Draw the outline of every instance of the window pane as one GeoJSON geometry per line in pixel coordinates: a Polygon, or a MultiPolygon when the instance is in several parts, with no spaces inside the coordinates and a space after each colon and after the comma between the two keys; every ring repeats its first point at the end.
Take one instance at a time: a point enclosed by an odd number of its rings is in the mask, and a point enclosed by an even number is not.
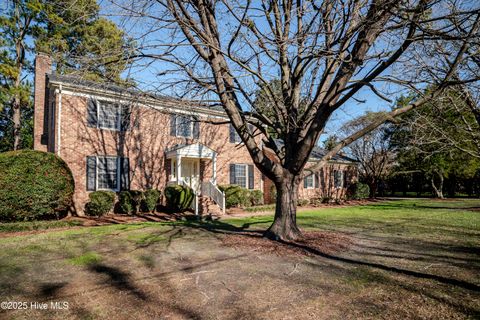
{"type": "Polygon", "coordinates": [[[244,188],[246,188],[247,184],[247,169],[246,165],[236,165],[235,168],[235,180],[236,184],[244,188]]]}
{"type": "Polygon", "coordinates": [[[98,120],[100,129],[101,128],[115,129],[120,130],[120,114],[118,106],[114,104],[101,102],[99,105],[99,118],[98,120]]]}
{"type": "Polygon", "coordinates": [[[100,189],[117,189],[117,158],[98,158],[98,169],[97,169],[98,187],[100,189]]]}
{"type": "Polygon", "coordinates": [[[312,175],[310,175],[304,178],[305,180],[305,184],[306,188],[313,188],[313,184],[314,178],[313,180],[314,176],[312,175]]]}
{"type": "Polygon", "coordinates": [[[192,135],[192,123],[190,117],[186,116],[177,116],[177,131],[176,129],[177,136],[186,137],[191,137],[192,135]]]}

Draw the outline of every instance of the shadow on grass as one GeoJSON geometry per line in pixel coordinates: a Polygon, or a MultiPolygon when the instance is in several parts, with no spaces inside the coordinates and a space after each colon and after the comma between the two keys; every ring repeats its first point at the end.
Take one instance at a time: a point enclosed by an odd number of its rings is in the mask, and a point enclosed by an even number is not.
{"type": "MultiPolygon", "coordinates": [[[[480,286],[476,284],[465,281],[433,274],[410,270],[374,262],[363,261],[356,259],[347,258],[325,253],[302,243],[296,242],[278,241],[282,244],[294,248],[302,249],[305,252],[316,256],[335,261],[357,266],[365,266],[380,270],[413,277],[420,279],[433,280],[444,284],[451,285],[476,292],[480,292],[480,286]]],[[[184,225],[193,228],[197,228],[217,234],[236,234],[248,237],[260,237],[264,234],[262,230],[248,230],[249,227],[255,224],[262,224],[267,221],[258,221],[249,223],[245,223],[240,227],[221,221],[206,222],[196,221],[192,221],[184,225]]]]}

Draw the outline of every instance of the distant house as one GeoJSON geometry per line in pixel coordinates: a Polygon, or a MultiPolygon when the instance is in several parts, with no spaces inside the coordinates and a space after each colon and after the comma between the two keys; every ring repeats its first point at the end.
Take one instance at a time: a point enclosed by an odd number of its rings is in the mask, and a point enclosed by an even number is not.
{"type": "MultiPolygon", "coordinates": [[[[34,149],[55,153],[67,163],[72,171],[75,182],[75,192],[74,199],[76,212],[82,216],[89,192],[97,190],[139,190],[153,188],[162,190],[169,184],[184,184],[196,190],[199,197],[199,211],[211,210],[212,204],[224,211],[224,201],[218,185],[236,184],[248,189],[255,189],[263,191],[266,203],[272,201],[272,183],[259,172],[222,109],[193,101],[188,101],[162,96],[150,96],[113,85],[100,84],[52,73],[50,57],[40,54],[36,57],[35,69],[34,149]]],[[[353,175],[348,174],[355,164],[345,157],[336,157],[322,171],[307,177],[299,192],[303,198],[321,194],[343,197],[353,175]]],[[[312,155],[312,161],[318,160],[323,152],[317,148],[312,155]]]]}

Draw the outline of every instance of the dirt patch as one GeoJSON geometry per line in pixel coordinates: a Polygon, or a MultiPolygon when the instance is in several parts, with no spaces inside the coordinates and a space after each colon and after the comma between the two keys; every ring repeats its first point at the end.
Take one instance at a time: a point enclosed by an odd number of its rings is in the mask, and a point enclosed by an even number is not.
{"type": "Polygon", "coordinates": [[[227,234],[222,240],[224,245],[234,248],[273,254],[280,256],[289,256],[293,255],[300,256],[314,256],[320,254],[325,254],[329,255],[348,250],[354,242],[348,235],[334,232],[304,232],[304,239],[293,242],[281,242],[275,241],[265,238],[260,235],[244,234],[227,234]]]}

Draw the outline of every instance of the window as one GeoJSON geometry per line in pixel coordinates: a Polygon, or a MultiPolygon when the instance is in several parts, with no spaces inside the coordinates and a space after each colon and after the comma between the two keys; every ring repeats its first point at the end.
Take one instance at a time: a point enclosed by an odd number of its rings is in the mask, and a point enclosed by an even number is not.
{"type": "Polygon", "coordinates": [[[88,111],[87,118],[88,126],[103,129],[107,129],[120,131],[124,131],[129,129],[130,125],[130,106],[122,105],[115,103],[90,99],[88,105],[88,111]]]}
{"type": "Polygon", "coordinates": [[[192,129],[193,122],[190,117],[186,116],[177,116],[176,119],[176,135],[180,137],[192,137],[192,135],[193,127],[192,129]]]}
{"type": "Polygon", "coordinates": [[[304,188],[307,189],[313,189],[314,187],[314,175],[312,174],[310,175],[305,177],[304,180],[304,188]]]}
{"type": "Polygon", "coordinates": [[[98,128],[109,129],[120,130],[120,110],[119,105],[108,103],[100,103],[98,107],[98,128]]]}
{"type": "Polygon", "coordinates": [[[102,189],[117,190],[118,186],[118,158],[110,157],[98,157],[97,160],[97,177],[98,189],[102,189]]]}
{"type": "Polygon", "coordinates": [[[235,185],[241,186],[241,187],[250,189],[254,189],[254,170],[253,165],[241,164],[230,164],[230,184],[235,185]]]}
{"type": "Polygon", "coordinates": [[[343,187],[344,177],[344,171],[334,170],[334,187],[337,188],[341,188],[343,187]]]}
{"type": "Polygon", "coordinates": [[[230,140],[229,138],[230,143],[240,143],[242,142],[241,138],[231,123],[230,125],[230,130],[229,128],[230,136],[230,140]]]}
{"type": "Polygon", "coordinates": [[[129,175],[129,158],[106,156],[89,156],[87,159],[87,164],[86,168],[87,172],[86,176],[87,178],[87,191],[104,190],[109,190],[116,191],[129,189],[130,176],[129,175]]]}
{"type": "Polygon", "coordinates": [[[235,184],[236,184],[244,188],[248,187],[247,186],[247,169],[246,165],[236,165],[235,176],[235,184]]]}
{"type": "Polygon", "coordinates": [[[200,131],[199,122],[196,118],[192,116],[184,115],[172,114],[171,117],[171,136],[190,138],[199,139],[199,129],[200,131]]]}

